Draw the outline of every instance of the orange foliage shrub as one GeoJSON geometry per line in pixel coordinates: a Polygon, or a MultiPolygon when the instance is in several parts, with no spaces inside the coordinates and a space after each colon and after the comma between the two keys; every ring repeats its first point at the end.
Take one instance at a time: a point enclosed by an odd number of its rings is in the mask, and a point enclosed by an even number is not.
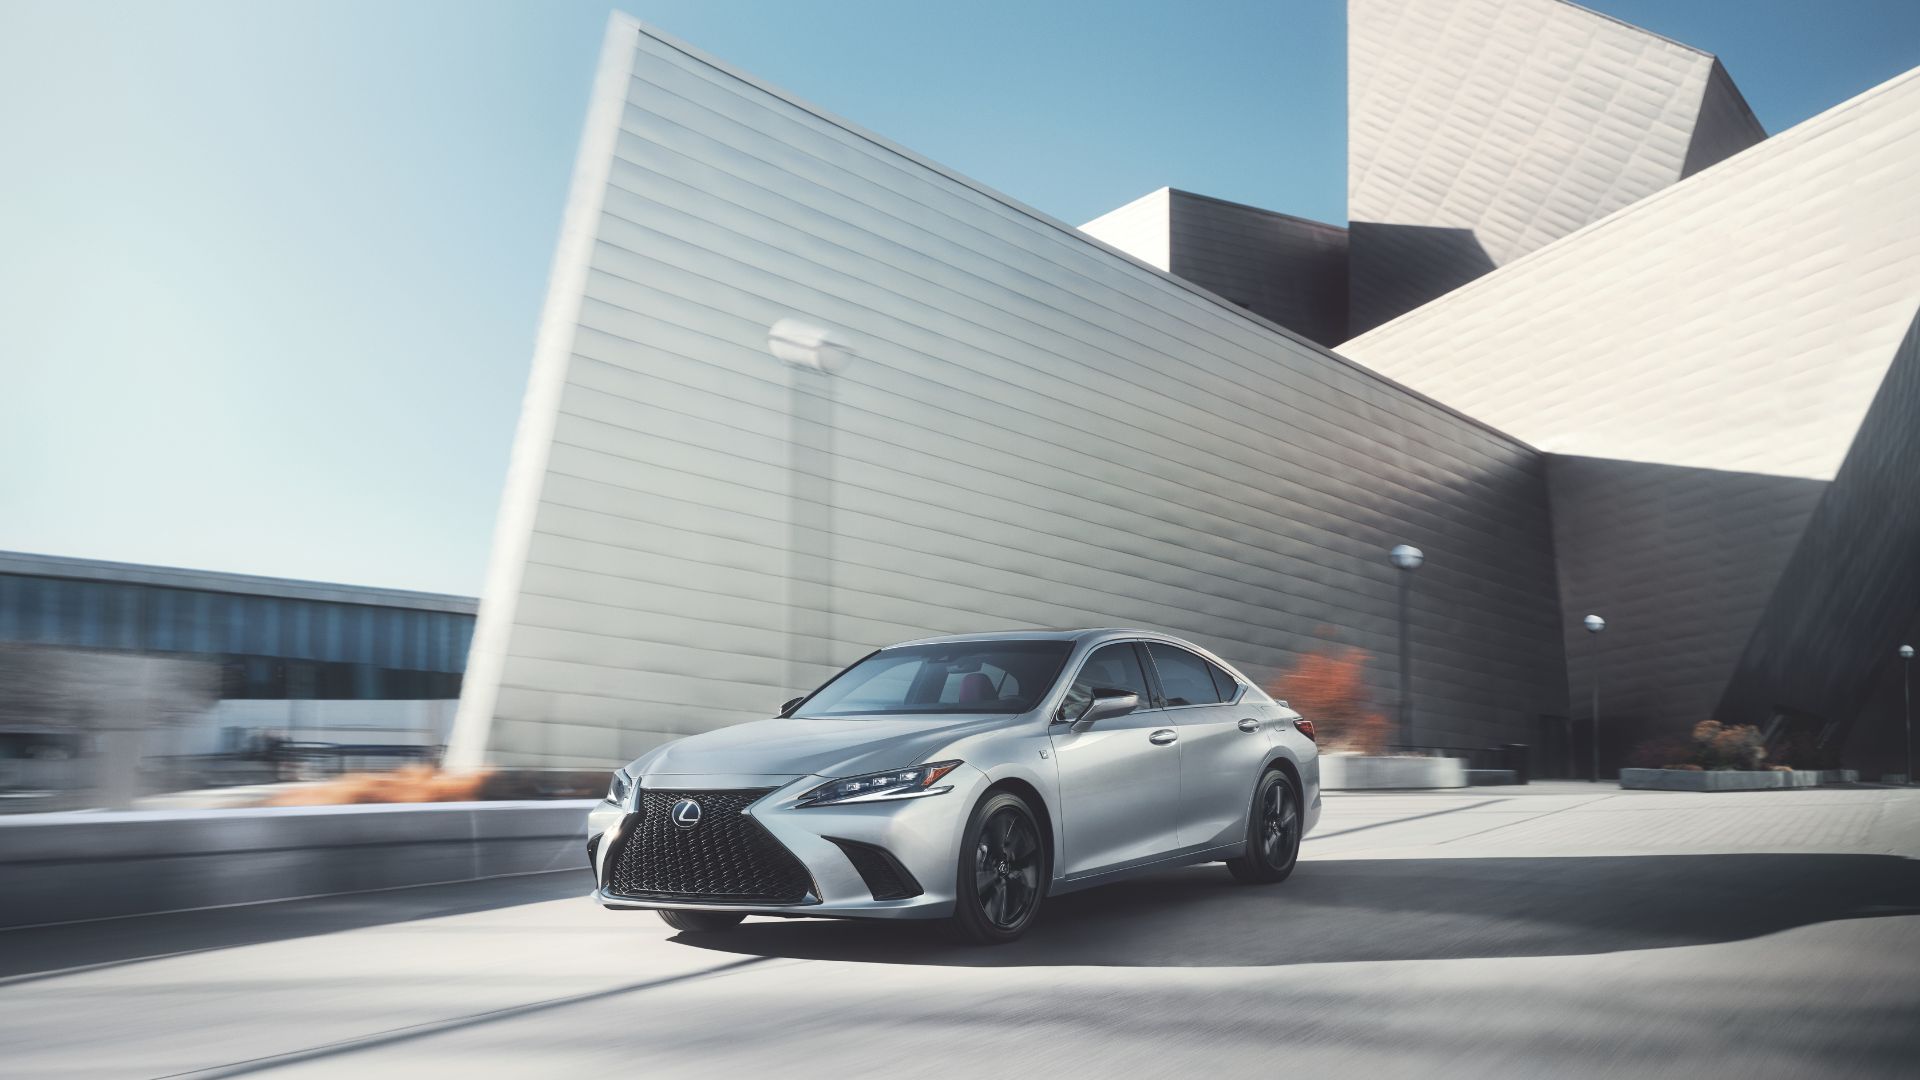
{"type": "Polygon", "coordinates": [[[403,767],[389,772],[347,774],[325,782],[303,786],[275,795],[264,804],[270,806],[298,806],[471,801],[480,799],[491,771],[442,772],[429,765],[403,767]]]}
{"type": "Polygon", "coordinates": [[[1324,750],[1375,755],[1387,752],[1392,728],[1386,717],[1372,709],[1364,676],[1371,654],[1354,647],[1331,647],[1326,650],[1307,653],[1268,690],[1272,696],[1283,699],[1316,725],[1319,743],[1324,750]]]}

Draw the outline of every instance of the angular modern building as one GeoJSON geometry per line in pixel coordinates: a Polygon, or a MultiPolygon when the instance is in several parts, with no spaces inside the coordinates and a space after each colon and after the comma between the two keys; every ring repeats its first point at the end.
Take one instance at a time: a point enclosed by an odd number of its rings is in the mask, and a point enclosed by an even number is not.
{"type": "Polygon", "coordinates": [[[1766,135],[1716,57],[1562,0],[1349,0],[1349,104],[1350,331],[1359,334],[1684,179],[1760,141],[1766,135]]]}
{"type": "MultiPolygon", "coordinates": [[[[1341,346],[1342,353],[1547,450],[1562,601],[1568,610],[1605,609],[1611,618],[1606,680],[1620,715],[1656,730],[1715,715],[1753,723],[1800,716],[1822,727],[1852,719],[1895,666],[1895,651],[1920,608],[1920,535],[1910,517],[1920,505],[1920,460],[1909,445],[1920,419],[1908,372],[1920,299],[1920,72],[1910,72],[1341,346]]],[[[1568,629],[1570,657],[1590,645],[1568,629]]]]}
{"type": "MultiPolygon", "coordinates": [[[[1164,188],[1077,231],[623,17],[611,22],[566,212],[448,760],[455,764],[605,766],[684,734],[757,717],[879,644],[932,633],[1047,625],[1144,624],[1188,635],[1276,685],[1304,653],[1340,646],[1365,650],[1373,701],[1385,712],[1399,702],[1395,543],[1419,545],[1428,560],[1409,583],[1414,745],[1463,748],[1527,741],[1550,773],[1582,739],[1595,655],[1616,692],[1602,728],[1609,769],[1632,740],[1721,712],[1740,721],[1816,715],[1829,742],[1865,707],[1846,695],[1884,671],[1813,669],[1803,638],[1863,610],[1847,593],[1899,562],[1901,514],[1859,529],[1915,466],[1894,314],[1919,302],[1920,250],[1884,221],[1874,243],[1845,223],[1865,205],[1895,216],[1918,192],[1907,79],[1748,150],[1761,134],[1713,58],[1555,0],[1474,1],[1436,29],[1422,6],[1360,0],[1353,7],[1354,224],[1351,231],[1164,188]],[[1386,255],[1366,271],[1365,225],[1399,245],[1437,231],[1467,231],[1487,257],[1465,276],[1444,244],[1432,259],[1386,255]],[[1739,372],[1767,372],[1809,417],[1751,405],[1739,372]],[[1480,90],[1488,69],[1525,73],[1498,102],[1480,90]],[[1590,609],[1613,620],[1597,642],[1567,630],[1590,609]],[[1450,194],[1419,178],[1451,169],[1464,186],[1450,194]],[[1402,315],[1333,351],[1349,328],[1402,315]],[[1844,317],[1794,316],[1832,301],[1844,317]],[[1824,182],[1841,193],[1790,204],[1824,182]],[[1662,437],[1691,452],[1648,453],[1662,437]]],[[[1848,626],[1849,642],[1879,650],[1920,607],[1889,578],[1871,628],[1848,626]]]]}

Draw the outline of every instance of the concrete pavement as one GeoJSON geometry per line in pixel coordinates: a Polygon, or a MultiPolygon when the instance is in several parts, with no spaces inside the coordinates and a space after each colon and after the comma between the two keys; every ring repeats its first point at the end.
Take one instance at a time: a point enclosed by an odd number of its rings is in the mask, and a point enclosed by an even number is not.
{"type": "Polygon", "coordinates": [[[1191,868],[1055,901],[1027,941],[996,950],[957,949],[915,927],[759,919],[711,940],[675,935],[651,915],[604,912],[583,898],[585,872],[0,933],[0,1074],[26,1076],[457,1075],[839,1076],[880,1074],[1251,1075],[1310,1069],[1364,1076],[1903,1076],[1920,1063],[1920,791],[1829,789],[1711,794],[1632,792],[1575,783],[1426,794],[1335,795],[1294,879],[1273,890],[1233,885],[1220,867],[1191,868]]]}

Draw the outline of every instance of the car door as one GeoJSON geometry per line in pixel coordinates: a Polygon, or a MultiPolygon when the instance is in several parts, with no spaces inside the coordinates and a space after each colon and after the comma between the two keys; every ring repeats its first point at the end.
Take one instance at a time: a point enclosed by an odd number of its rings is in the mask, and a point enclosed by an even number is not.
{"type": "Polygon", "coordinates": [[[1165,855],[1177,847],[1176,803],[1180,784],[1178,734],[1154,702],[1140,646],[1130,640],[1101,645],[1089,654],[1073,677],[1067,699],[1069,708],[1088,699],[1093,689],[1125,689],[1140,695],[1141,707],[1129,714],[1082,724],[1055,722],[1050,733],[1059,777],[1063,857],[1059,860],[1065,877],[1083,876],[1165,855]]]}
{"type": "Polygon", "coordinates": [[[1244,689],[1232,675],[1194,652],[1169,643],[1149,642],[1146,647],[1166,707],[1163,716],[1176,727],[1180,749],[1180,789],[1177,804],[1177,836],[1181,850],[1196,850],[1235,843],[1243,839],[1254,786],[1271,740],[1257,713],[1241,706],[1244,689]]]}

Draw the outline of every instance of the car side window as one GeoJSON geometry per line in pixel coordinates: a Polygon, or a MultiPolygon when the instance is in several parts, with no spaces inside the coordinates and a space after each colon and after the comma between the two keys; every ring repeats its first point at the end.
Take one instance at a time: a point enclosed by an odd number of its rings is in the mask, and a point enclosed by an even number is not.
{"type": "Polygon", "coordinates": [[[1070,716],[1076,715],[1090,702],[1094,689],[1116,689],[1132,691],[1138,695],[1142,709],[1151,707],[1151,694],[1134,645],[1130,642],[1116,642],[1099,647],[1088,656],[1069,688],[1063,703],[1063,714],[1070,716]]]}
{"type": "Polygon", "coordinates": [[[1225,699],[1216,686],[1207,661],[1184,649],[1156,642],[1149,642],[1147,647],[1159,679],[1167,706],[1214,704],[1225,699]]]}
{"type": "Polygon", "coordinates": [[[1219,700],[1223,702],[1232,702],[1239,696],[1240,688],[1238,681],[1230,674],[1220,667],[1209,662],[1207,666],[1219,696],[1219,700]]]}

